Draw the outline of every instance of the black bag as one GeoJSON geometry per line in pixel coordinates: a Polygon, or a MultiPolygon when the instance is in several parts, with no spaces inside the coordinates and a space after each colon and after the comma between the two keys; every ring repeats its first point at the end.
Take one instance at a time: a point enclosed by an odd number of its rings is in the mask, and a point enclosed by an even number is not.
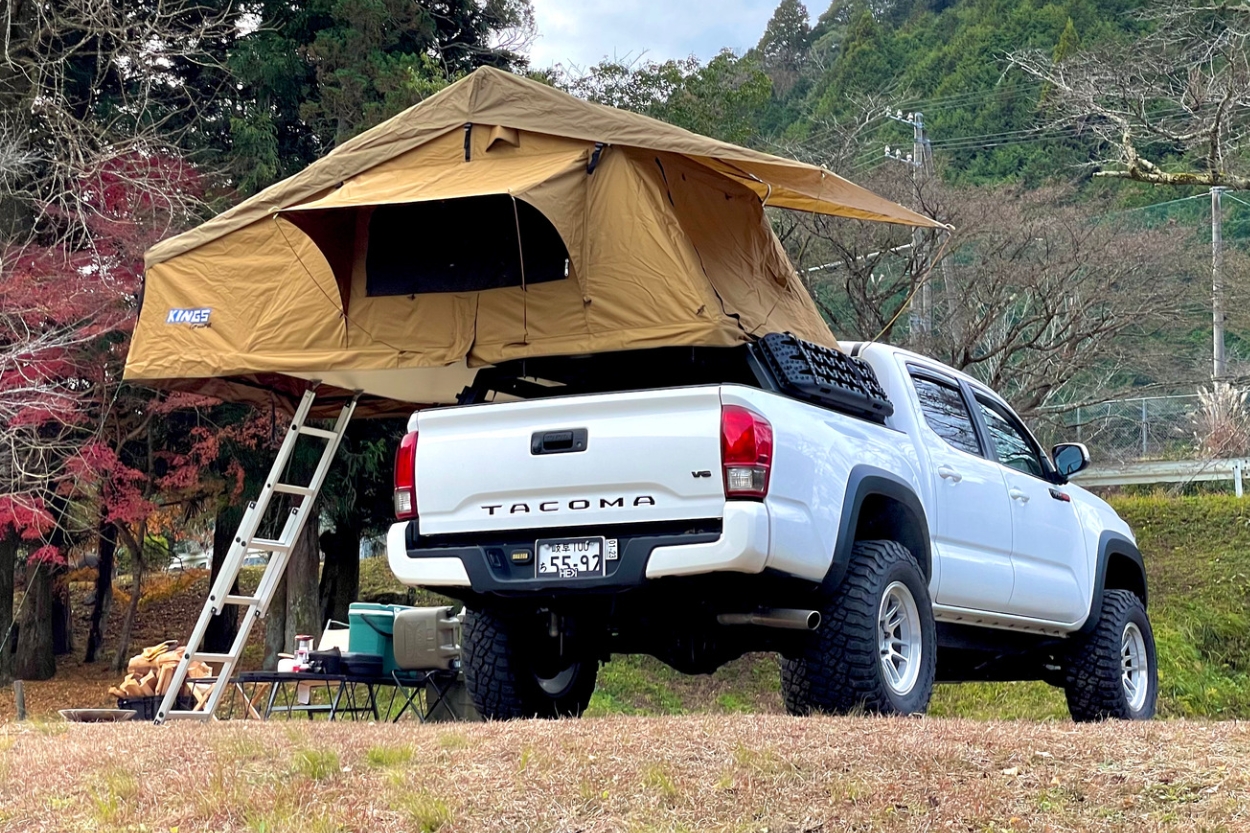
{"type": "Polygon", "coordinates": [[[343,652],[340,656],[340,673],[351,676],[368,677],[381,677],[383,673],[383,655],[360,652],[343,652]]]}
{"type": "Polygon", "coordinates": [[[342,673],[342,653],[337,646],[328,650],[322,651],[311,651],[309,655],[310,662],[320,673],[333,675],[342,673]]]}

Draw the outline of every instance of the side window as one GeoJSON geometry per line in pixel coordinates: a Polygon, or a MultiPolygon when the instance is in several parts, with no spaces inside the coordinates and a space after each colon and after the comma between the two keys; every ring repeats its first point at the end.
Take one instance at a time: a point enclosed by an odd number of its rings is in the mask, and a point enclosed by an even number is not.
{"type": "Polygon", "coordinates": [[[975,455],[982,455],[972,419],[961,393],[957,388],[937,382],[927,378],[913,375],[912,380],[925,420],[929,427],[947,443],[957,449],[975,455]]]}
{"type": "Polygon", "coordinates": [[[1009,418],[996,403],[984,400],[978,396],[977,401],[1000,463],[1021,472],[1041,478],[1046,478],[1046,470],[1033,444],[1023,432],[1014,420],[1009,418]]]}

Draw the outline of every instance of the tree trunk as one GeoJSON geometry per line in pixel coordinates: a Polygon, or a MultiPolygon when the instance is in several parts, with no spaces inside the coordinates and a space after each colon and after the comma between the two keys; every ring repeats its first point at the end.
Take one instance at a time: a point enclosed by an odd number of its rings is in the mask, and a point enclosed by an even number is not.
{"type": "MultiPolygon", "coordinates": [[[[227,504],[220,508],[215,519],[213,539],[213,549],[210,584],[212,586],[221,570],[238,527],[242,519],[244,508],[227,504]]],[[[221,653],[227,652],[231,647],[238,631],[238,606],[226,604],[221,614],[212,618],[205,633],[204,650],[208,652],[221,653]]],[[[229,593],[238,594],[238,582],[236,581],[229,593]]]]}
{"type": "Polygon", "coordinates": [[[350,604],[359,598],[360,560],[359,553],[362,531],[358,526],[354,528],[341,521],[335,531],[322,535],[321,544],[325,557],[319,588],[321,628],[330,620],[347,621],[350,604]]]}
{"type": "Polygon", "coordinates": [[[112,670],[118,674],[127,668],[129,660],[131,635],[141,596],[144,568],[142,558],[132,556],[132,572],[133,578],[130,599],[122,624],[115,656],[112,665],[112,670]]]}
{"type": "Polygon", "coordinates": [[[125,524],[117,523],[114,527],[131,556],[132,570],[132,583],[130,601],[124,617],[112,666],[113,671],[119,673],[128,666],[131,635],[142,592],[142,581],[145,569],[144,554],[141,541],[146,540],[147,520],[138,525],[139,533],[137,538],[125,524]]]}
{"type": "Polygon", "coordinates": [[[307,518],[303,529],[291,554],[291,558],[287,568],[287,609],[286,634],[288,650],[293,650],[297,633],[318,636],[321,630],[321,622],[318,589],[318,572],[320,564],[318,538],[319,503],[314,502],[311,506],[311,516],[307,518]]]}
{"type": "Polygon", "coordinates": [[[20,539],[15,533],[10,532],[0,538],[0,685],[7,685],[13,678],[14,635],[12,631],[13,619],[14,581],[17,555],[20,539]]]}
{"type": "Polygon", "coordinates": [[[267,670],[275,670],[278,662],[278,654],[289,650],[285,644],[287,613],[287,576],[283,575],[275,588],[274,596],[269,605],[265,623],[265,648],[263,668],[267,670]]]}
{"type": "Polygon", "coordinates": [[[113,592],[113,576],[115,564],[116,540],[117,535],[112,523],[101,520],[98,530],[98,551],[97,578],[95,584],[95,595],[85,652],[84,663],[94,663],[103,644],[104,633],[111,608],[113,592]]]}
{"type": "Polygon", "coordinates": [[[18,650],[14,665],[14,677],[24,680],[48,680],[56,674],[56,663],[53,647],[53,578],[51,566],[45,563],[33,564],[27,563],[27,570],[36,570],[30,580],[29,589],[24,601],[19,624],[18,650]]]}
{"type": "Polygon", "coordinates": [[[291,552],[288,563],[269,608],[266,626],[264,667],[271,670],[277,667],[279,653],[290,653],[294,650],[296,634],[320,634],[320,617],[318,601],[318,582],[319,548],[317,544],[318,513],[314,505],[313,515],[306,520],[304,527],[291,552]]]}
{"type": "Polygon", "coordinates": [[[52,578],[52,613],[51,618],[54,655],[66,655],[74,652],[72,608],[69,583],[67,578],[69,570],[67,564],[52,565],[50,571],[52,578]]]}

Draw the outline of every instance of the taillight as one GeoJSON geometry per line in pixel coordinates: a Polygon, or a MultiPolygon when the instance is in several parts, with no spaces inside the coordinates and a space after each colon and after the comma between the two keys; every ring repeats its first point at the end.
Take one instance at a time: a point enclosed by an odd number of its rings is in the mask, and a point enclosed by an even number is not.
{"type": "Polygon", "coordinates": [[[416,454],[418,433],[414,431],[406,434],[401,441],[396,453],[395,462],[393,499],[395,515],[398,520],[408,520],[418,517],[417,506],[415,476],[416,454]]]}
{"type": "Polygon", "coordinates": [[[721,448],[726,498],[763,498],[767,494],[773,447],[773,435],[771,425],[764,417],[744,407],[725,404],[722,408],[721,433],[721,448]]]}

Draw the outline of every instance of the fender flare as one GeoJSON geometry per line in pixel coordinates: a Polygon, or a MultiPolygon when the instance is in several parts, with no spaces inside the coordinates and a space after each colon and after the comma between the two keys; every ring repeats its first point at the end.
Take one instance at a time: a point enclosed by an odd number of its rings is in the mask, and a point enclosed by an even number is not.
{"type": "Polygon", "coordinates": [[[1113,555],[1126,557],[1133,565],[1140,578],[1143,606],[1147,606],[1147,581],[1144,560],[1138,548],[1133,541],[1123,534],[1112,530],[1104,530],[1099,537],[1096,568],[1090,606],[1086,620],[1078,632],[1082,634],[1090,633],[1096,626],[1099,618],[1096,612],[1101,610],[1109,561],[1113,555]]]}
{"type": "Polygon", "coordinates": [[[910,485],[896,475],[884,469],[865,464],[854,466],[848,477],[832,562],[825,580],[826,587],[835,587],[842,581],[849,564],[863,504],[871,496],[882,496],[895,500],[914,516],[923,552],[914,553],[927,581],[932,575],[932,548],[926,512],[920,499],[910,485]]]}

